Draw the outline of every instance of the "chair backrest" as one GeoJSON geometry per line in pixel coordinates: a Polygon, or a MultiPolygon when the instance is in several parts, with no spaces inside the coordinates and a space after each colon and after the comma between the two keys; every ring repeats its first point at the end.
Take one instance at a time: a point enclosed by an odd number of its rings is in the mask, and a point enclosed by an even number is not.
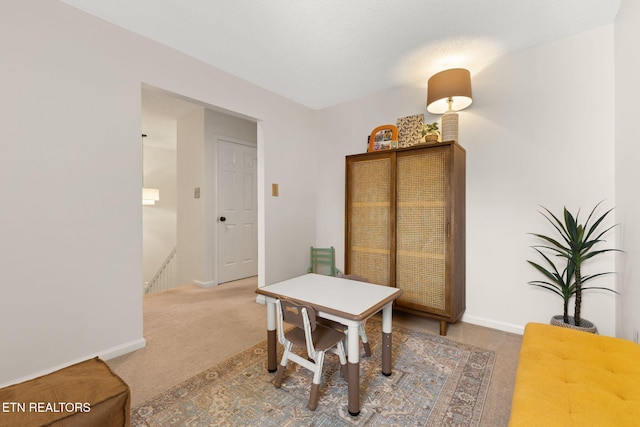
{"type": "Polygon", "coordinates": [[[277,323],[278,337],[281,344],[285,343],[284,322],[302,330],[304,334],[307,351],[310,357],[315,357],[315,347],[313,342],[312,333],[316,328],[316,312],[312,307],[300,304],[292,300],[286,299],[279,299],[276,304],[277,314],[277,323]]]}
{"type": "Polygon", "coordinates": [[[334,247],[326,248],[318,248],[310,247],[310,266],[308,270],[309,273],[324,274],[322,275],[336,276],[338,271],[335,266],[335,251],[334,247]]]}
{"type": "Polygon", "coordinates": [[[299,328],[304,329],[305,325],[305,315],[308,319],[311,331],[315,330],[316,326],[316,315],[315,310],[311,307],[299,304],[291,300],[284,299],[280,299],[281,308],[283,321],[299,328]],[[306,308],[306,313],[302,310],[306,308]]]}

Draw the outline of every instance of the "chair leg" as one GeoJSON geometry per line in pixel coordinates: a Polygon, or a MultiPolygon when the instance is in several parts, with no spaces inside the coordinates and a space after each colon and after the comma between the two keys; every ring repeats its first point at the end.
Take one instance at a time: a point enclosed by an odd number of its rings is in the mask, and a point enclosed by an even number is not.
{"type": "Polygon", "coordinates": [[[315,411],[318,405],[320,384],[312,383],[309,400],[308,405],[308,409],[312,411],[315,411]]]}
{"type": "Polygon", "coordinates": [[[281,387],[284,374],[286,367],[281,365],[279,365],[274,379],[274,385],[277,389],[281,387]]]}
{"type": "Polygon", "coordinates": [[[318,351],[320,352],[316,352],[315,364],[315,368],[314,372],[313,381],[314,384],[320,384],[322,379],[322,372],[325,353],[324,351],[318,351]]]}
{"type": "Polygon", "coordinates": [[[362,340],[366,358],[367,357],[370,357],[372,353],[370,345],[365,331],[364,324],[361,324],[359,328],[359,332],[361,340],[362,340]]]}
{"type": "Polygon", "coordinates": [[[315,355],[315,365],[314,374],[311,387],[310,395],[309,399],[308,408],[313,411],[317,408],[318,404],[319,396],[319,390],[322,378],[322,372],[324,360],[325,352],[323,351],[318,351],[315,355]]]}
{"type": "Polygon", "coordinates": [[[366,357],[370,357],[372,353],[371,352],[371,348],[369,343],[367,342],[363,342],[364,352],[365,350],[365,355],[366,357]]]}
{"type": "Polygon", "coordinates": [[[336,347],[336,353],[339,357],[340,363],[341,364],[340,368],[341,376],[345,379],[349,378],[348,377],[348,372],[346,355],[345,348],[343,342],[339,342],[336,347]]]}
{"type": "Polygon", "coordinates": [[[282,358],[277,370],[276,375],[274,379],[274,385],[276,388],[280,388],[282,384],[282,380],[288,363],[288,359],[289,353],[292,348],[292,343],[288,342],[284,345],[284,350],[282,358]]]}

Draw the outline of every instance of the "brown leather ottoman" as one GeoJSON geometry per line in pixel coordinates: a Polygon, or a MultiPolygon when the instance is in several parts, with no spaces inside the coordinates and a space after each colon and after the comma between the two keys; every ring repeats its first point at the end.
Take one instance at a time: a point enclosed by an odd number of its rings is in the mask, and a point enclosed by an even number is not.
{"type": "Polygon", "coordinates": [[[34,426],[60,426],[69,427],[102,426],[109,427],[130,426],[130,390],[126,383],[111,371],[109,367],[99,358],[94,358],[25,382],[0,389],[0,425],[4,427],[11,426],[21,427],[34,426]]]}

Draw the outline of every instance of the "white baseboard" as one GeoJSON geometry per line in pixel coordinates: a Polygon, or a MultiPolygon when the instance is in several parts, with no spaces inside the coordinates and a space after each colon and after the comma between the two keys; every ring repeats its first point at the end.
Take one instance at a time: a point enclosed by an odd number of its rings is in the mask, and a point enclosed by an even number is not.
{"type": "Polygon", "coordinates": [[[143,337],[139,339],[119,346],[117,346],[99,353],[97,356],[106,361],[120,356],[146,347],[146,341],[143,337]]]}
{"type": "Polygon", "coordinates": [[[219,284],[214,281],[202,281],[194,280],[193,283],[200,287],[204,288],[208,288],[213,287],[218,285],[219,284]]]}
{"type": "Polygon", "coordinates": [[[264,305],[266,304],[266,299],[264,295],[257,295],[256,298],[256,303],[258,303],[264,305]]]}
{"type": "Polygon", "coordinates": [[[10,380],[9,382],[0,384],[0,389],[14,384],[17,384],[37,378],[65,368],[72,365],[97,357],[105,361],[134,351],[146,347],[146,341],[143,337],[138,339],[106,350],[69,361],[65,363],[42,370],[23,377],[10,380]]]}
{"type": "Polygon", "coordinates": [[[516,334],[523,335],[524,331],[524,326],[517,325],[503,322],[496,322],[496,321],[480,317],[464,314],[461,320],[464,322],[477,325],[499,330],[516,334]]]}

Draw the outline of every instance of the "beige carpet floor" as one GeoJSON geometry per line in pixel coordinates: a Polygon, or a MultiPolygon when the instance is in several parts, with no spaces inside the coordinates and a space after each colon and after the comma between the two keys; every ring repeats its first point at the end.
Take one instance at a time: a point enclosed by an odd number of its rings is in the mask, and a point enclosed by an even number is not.
{"type": "MultiPolygon", "coordinates": [[[[190,285],[145,296],[144,303],[144,334],[147,344],[145,348],[106,362],[130,386],[132,393],[132,408],[205,370],[254,345],[266,338],[266,307],[255,302],[256,277],[205,289],[190,285]]],[[[447,338],[462,343],[491,350],[496,353],[496,360],[480,426],[494,427],[507,426],[509,417],[511,401],[521,340],[521,336],[461,322],[448,327],[447,338]]],[[[439,326],[437,321],[396,311],[393,318],[394,324],[437,335],[439,326]]]]}

